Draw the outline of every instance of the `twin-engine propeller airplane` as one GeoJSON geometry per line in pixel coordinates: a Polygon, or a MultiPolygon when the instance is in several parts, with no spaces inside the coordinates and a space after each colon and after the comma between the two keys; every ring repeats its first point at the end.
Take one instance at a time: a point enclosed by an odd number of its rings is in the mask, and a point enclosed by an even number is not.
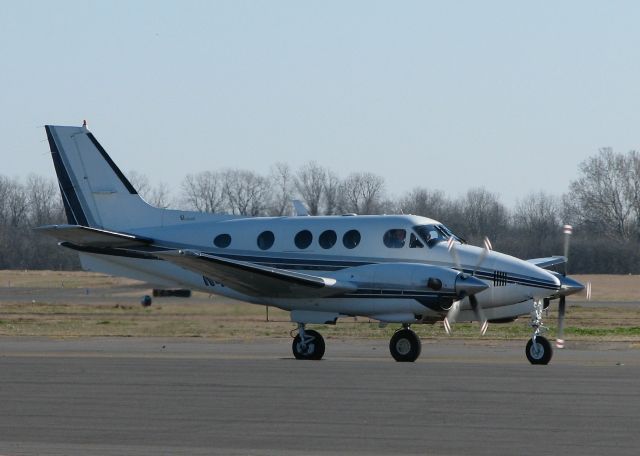
{"type": "Polygon", "coordinates": [[[195,289],[257,304],[273,306],[289,311],[298,329],[292,345],[295,358],[318,360],[324,356],[325,342],[317,331],[306,329],[306,324],[335,324],[339,317],[362,316],[382,322],[402,325],[390,339],[390,352],[395,360],[413,362],[420,356],[421,342],[409,325],[442,321],[449,333],[455,321],[479,321],[483,334],[489,322],[513,321],[518,316],[532,314],[533,334],[526,347],[526,356],[532,364],[547,364],[553,355],[551,345],[543,335],[542,312],[551,299],[560,299],[559,328],[561,332],[566,296],[584,289],[582,285],[568,276],[544,269],[565,262],[565,257],[551,257],[525,261],[493,251],[487,241],[484,248],[468,245],[437,220],[411,215],[343,216],[244,217],[154,208],[146,204],[87,127],[45,126],[69,224],[40,227],[41,231],[58,239],[61,245],[77,251],[84,269],[137,279],[159,286],[195,289]]]}

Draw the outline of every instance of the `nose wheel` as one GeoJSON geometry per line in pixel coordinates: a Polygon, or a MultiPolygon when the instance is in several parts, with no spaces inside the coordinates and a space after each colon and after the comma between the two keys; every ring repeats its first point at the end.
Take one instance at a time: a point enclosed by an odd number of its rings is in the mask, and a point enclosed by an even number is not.
{"type": "Polygon", "coordinates": [[[549,341],[544,336],[538,336],[529,340],[526,346],[526,354],[527,358],[531,364],[539,364],[544,365],[548,364],[552,357],[552,347],[549,341]]]}

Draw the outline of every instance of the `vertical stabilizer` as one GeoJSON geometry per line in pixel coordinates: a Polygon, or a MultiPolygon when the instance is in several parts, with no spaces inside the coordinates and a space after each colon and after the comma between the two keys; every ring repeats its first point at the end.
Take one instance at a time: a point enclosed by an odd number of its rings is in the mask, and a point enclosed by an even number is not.
{"type": "Polygon", "coordinates": [[[96,139],[85,127],[45,126],[47,135],[68,221],[71,224],[87,226],[113,230],[144,227],[162,224],[163,210],[150,206],[140,197],[135,189],[116,165],[96,139]]]}

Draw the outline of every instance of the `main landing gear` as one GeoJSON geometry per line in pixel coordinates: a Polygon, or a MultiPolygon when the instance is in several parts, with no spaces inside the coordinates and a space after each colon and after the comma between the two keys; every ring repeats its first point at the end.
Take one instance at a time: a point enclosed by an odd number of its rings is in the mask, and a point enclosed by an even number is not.
{"type": "Polygon", "coordinates": [[[390,352],[393,358],[399,362],[414,362],[419,357],[421,350],[421,343],[420,339],[416,333],[409,329],[409,325],[404,324],[402,329],[397,330],[392,337],[389,344],[390,352]]]}
{"type": "MultiPolygon", "coordinates": [[[[325,352],[325,343],[323,337],[317,331],[305,329],[305,324],[298,322],[298,333],[294,338],[292,344],[292,350],[296,359],[307,360],[320,360],[323,356],[325,352]]],[[[392,337],[389,344],[390,351],[393,358],[399,362],[413,362],[419,357],[421,350],[421,341],[417,334],[410,329],[408,324],[404,324],[402,329],[397,330],[392,337]]]]}
{"type": "Polygon", "coordinates": [[[321,334],[313,330],[305,330],[305,324],[301,323],[298,323],[298,334],[294,337],[292,345],[292,350],[296,359],[319,360],[322,358],[325,352],[325,343],[321,334]]]}
{"type": "Polygon", "coordinates": [[[539,334],[548,330],[543,324],[542,319],[542,314],[544,307],[543,300],[535,300],[530,324],[534,330],[532,337],[528,342],[526,346],[525,353],[530,363],[544,365],[548,364],[552,357],[553,353],[552,347],[549,341],[544,337],[539,334]]]}

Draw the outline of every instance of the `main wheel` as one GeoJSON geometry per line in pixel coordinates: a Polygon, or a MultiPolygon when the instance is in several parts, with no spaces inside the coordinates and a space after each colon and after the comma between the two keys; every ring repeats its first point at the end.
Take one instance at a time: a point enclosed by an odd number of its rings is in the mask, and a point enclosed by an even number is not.
{"type": "Polygon", "coordinates": [[[389,346],[392,357],[399,362],[414,362],[419,357],[421,350],[421,342],[416,333],[409,329],[400,329],[393,334],[389,346]]]}
{"type": "Polygon", "coordinates": [[[537,336],[535,344],[531,338],[527,343],[525,352],[528,360],[532,364],[539,364],[544,365],[548,364],[552,357],[553,352],[551,344],[545,337],[537,336]]]}
{"type": "Polygon", "coordinates": [[[292,344],[292,350],[295,357],[297,359],[320,360],[323,356],[325,352],[325,343],[321,334],[313,330],[305,330],[305,337],[307,340],[306,347],[303,346],[300,334],[296,335],[292,344]]]}

